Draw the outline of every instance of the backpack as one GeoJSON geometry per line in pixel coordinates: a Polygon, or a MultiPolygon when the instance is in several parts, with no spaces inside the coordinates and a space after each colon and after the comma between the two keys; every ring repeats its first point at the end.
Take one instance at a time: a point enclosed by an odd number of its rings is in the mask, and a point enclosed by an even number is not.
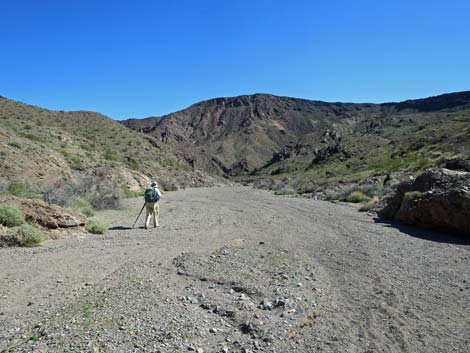
{"type": "Polygon", "coordinates": [[[159,200],[159,196],[155,188],[149,188],[145,190],[144,195],[145,202],[158,202],[159,200]]]}

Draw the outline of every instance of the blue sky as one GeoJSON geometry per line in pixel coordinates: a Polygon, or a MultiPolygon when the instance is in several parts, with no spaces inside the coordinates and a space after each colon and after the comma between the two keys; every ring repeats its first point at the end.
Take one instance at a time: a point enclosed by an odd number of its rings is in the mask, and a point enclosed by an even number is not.
{"type": "Polygon", "coordinates": [[[470,89],[470,1],[357,0],[353,1],[261,0],[178,0],[172,1],[0,0],[0,31],[2,38],[0,57],[0,95],[20,101],[53,109],[98,111],[116,119],[167,114],[204,99],[261,92],[319,100],[333,101],[372,102],[396,101],[470,89]]]}

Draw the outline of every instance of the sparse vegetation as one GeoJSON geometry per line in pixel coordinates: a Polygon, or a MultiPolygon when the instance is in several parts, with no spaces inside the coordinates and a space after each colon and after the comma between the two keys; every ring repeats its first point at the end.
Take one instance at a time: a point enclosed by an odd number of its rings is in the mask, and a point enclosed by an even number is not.
{"type": "Polygon", "coordinates": [[[44,140],[38,136],[34,135],[36,134],[30,133],[29,132],[27,133],[21,132],[17,134],[22,137],[23,137],[35,142],[44,142],[44,140]]]}
{"type": "Polygon", "coordinates": [[[16,243],[16,245],[23,246],[34,246],[38,245],[44,241],[44,236],[42,232],[37,228],[32,225],[24,224],[20,226],[12,229],[12,242],[16,243]]]}
{"type": "Polygon", "coordinates": [[[90,203],[90,201],[84,198],[79,196],[76,196],[72,198],[72,207],[78,210],[88,217],[94,216],[95,212],[93,208],[90,203]]]}
{"type": "Polygon", "coordinates": [[[366,184],[362,185],[356,185],[352,187],[346,189],[338,193],[329,194],[327,200],[335,200],[354,203],[374,202],[378,202],[378,198],[392,190],[388,187],[384,187],[379,184],[366,184]]]}
{"type": "Polygon", "coordinates": [[[63,181],[57,182],[45,187],[44,196],[44,200],[49,203],[59,205],[65,207],[70,207],[79,209],[86,214],[91,215],[94,209],[115,209],[121,207],[122,192],[119,186],[106,179],[105,176],[84,176],[75,184],[67,183],[63,181]]]}
{"type": "Polygon", "coordinates": [[[19,226],[25,222],[25,218],[23,213],[22,212],[22,211],[17,208],[9,206],[4,205],[0,205],[0,224],[9,227],[19,226]]]}
{"type": "Polygon", "coordinates": [[[368,202],[362,205],[359,210],[361,212],[365,212],[369,211],[376,206],[379,201],[379,198],[376,196],[375,196],[368,202]]]}
{"type": "Polygon", "coordinates": [[[12,142],[11,143],[10,141],[9,146],[19,149],[21,149],[21,145],[18,143],[14,141],[12,142]]]}
{"type": "Polygon", "coordinates": [[[42,198],[42,194],[32,186],[22,182],[10,182],[6,190],[7,193],[18,197],[27,198],[31,198],[29,199],[35,198],[40,199],[42,198]]]}
{"type": "Polygon", "coordinates": [[[161,150],[154,142],[142,137],[142,135],[98,113],[86,112],[63,112],[44,109],[20,103],[0,97],[0,127],[5,135],[7,143],[0,145],[0,177],[23,184],[33,184],[39,186],[33,197],[28,190],[14,190],[10,192],[21,197],[43,198],[52,203],[67,206],[67,200],[57,200],[52,194],[66,194],[65,198],[76,195],[67,184],[74,184],[75,180],[84,178],[90,175],[92,170],[105,169],[105,175],[97,178],[98,187],[91,193],[107,194],[109,190],[105,190],[99,185],[118,181],[113,197],[106,200],[96,195],[92,197],[85,196],[95,208],[103,208],[118,207],[120,190],[133,176],[151,173],[172,180],[185,169],[185,179],[194,178],[195,172],[191,170],[168,150],[161,150]],[[66,190],[49,191],[49,186],[55,182],[66,190]],[[161,167],[168,160],[176,160],[171,169],[161,167]]]}
{"type": "Polygon", "coordinates": [[[412,191],[410,192],[406,192],[404,196],[404,200],[409,201],[415,200],[423,195],[423,193],[418,191],[412,191]]]}
{"type": "Polygon", "coordinates": [[[108,226],[107,223],[102,220],[98,219],[93,219],[87,221],[85,228],[88,232],[95,234],[103,234],[108,230],[108,226]]]}
{"type": "Polygon", "coordinates": [[[143,192],[141,191],[133,191],[126,188],[124,189],[123,190],[123,194],[125,198],[132,198],[141,197],[143,196],[143,192]]]}
{"type": "Polygon", "coordinates": [[[368,202],[372,199],[371,198],[360,191],[353,191],[353,192],[349,194],[346,198],[346,201],[353,203],[359,203],[368,202]]]}

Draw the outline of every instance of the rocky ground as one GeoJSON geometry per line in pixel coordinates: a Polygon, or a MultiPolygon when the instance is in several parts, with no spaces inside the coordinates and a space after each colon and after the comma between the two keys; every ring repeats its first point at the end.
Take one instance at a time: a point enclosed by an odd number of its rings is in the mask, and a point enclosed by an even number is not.
{"type": "Polygon", "coordinates": [[[470,345],[470,239],[374,221],[372,216],[357,212],[355,207],[299,198],[275,196],[267,192],[240,187],[183,190],[165,194],[161,206],[161,225],[157,230],[129,229],[140,208],[141,200],[131,200],[124,210],[103,212],[100,216],[109,220],[112,228],[105,236],[77,235],[49,242],[38,248],[0,248],[0,352],[329,352],[468,352],[470,345]]]}

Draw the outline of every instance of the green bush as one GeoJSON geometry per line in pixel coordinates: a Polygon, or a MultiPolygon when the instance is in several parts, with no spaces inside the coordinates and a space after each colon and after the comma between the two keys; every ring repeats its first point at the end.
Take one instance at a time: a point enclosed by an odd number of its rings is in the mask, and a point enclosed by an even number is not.
{"type": "Polygon", "coordinates": [[[24,224],[19,227],[14,229],[13,236],[15,243],[20,246],[36,246],[44,241],[44,236],[42,232],[37,228],[33,226],[28,224],[24,224]]]}
{"type": "Polygon", "coordinates": [[[355,191],[346,197],[346,201],[353,203],[369,202],[371,199],[371,198],[360,191],[355,191]]]}
{"type": "Polygon", "coordinates": [[[0,224],[9,227],[19,226],[25,222],[25,219],[23,214],[22,211],[17,208],[3,205],[1,205],[0,208],[0,224]]]}
{"type": "Polygon", "coordinates": [[[108,229],[108,225],[103,221],[99,219],[95,219],[93,220],[88,220],[86,224],[85,229],[89,232],[95,234],[104,234],[108,229]]]}
{"type": "Polygon", "coordinates": [[[143,192],[141,191],[133,191],[129,189],[125,188],[124,190],[123,188],[123,194],[125,198],[132,198],[141,197],[143,196],[143,192]]]}
{"type": "Polygon", "coordinates": [[[362,205],[359,210],[361,212],[365,212],[369,211],[375,207],[379,201],[379,198],[377,197],[373,197],[370,201],[362,205]]]}
{"type": "Polygon", "coordinates": [[[7,190],[6,191],[10,194],[18,197],[29,198],[35,198],[40,199],[42,198],[42,194],[28,185],[24,184],[20,182],[11,182],[8,186],[7,190]]]}
{"type": "Polygon", "coordinates": [[[110,148],[111,147],[106,147],[104,151],[104,158],[107,160],[113,161],[117,161],[119,158],[119,157],[116,151],[110,148]]]}
{"type": "Polygon", "coordinates": [[[94,216],[95,214],[95,213],[94,209],[90,206],[88,207],[83,207],[79,209],[85,216],[90,217],[94,216]]]}
{"type": "Polygon", "coordinates": [[[39,142],[44,142],[44,140],[42,138],[31,133],[28,133],[20,132],[19,135],[32,141],[39,142]]]}
{"type": "Polygon", "coordinates": [[[10,146],[14,147],[18,149],[21,149],[21,145],[18,143],[14,141],[12,142],[10,142],[9,145],[10,146]]]}
{"type": "Polygon", "coordinates": [[[91,152],[93,152],[97,150],[96,147],[96,145],[92,143],[93,144],[88,144],[84,143],[79,146],[84,150],[91,152]]]}
{"type": "Polygon", "coordinates": [[[404,195],[404,200],[407,201],[411,201],[421,197],[423,194],[422,192],[416,191],[412,191],[410,192],[406,192],[404,195]]]}
{"type": "Polygon", "coordinates": [[[77,196],[73,196],[71,204],[72,208],[77,209],[88,217],[94,216],[95,213],[93,208],[91,205],[90,201],[83,197],[77,196]]]}
{"type": "Polygon", "coordinates": [[[73,196],[72,199],[71,206],[74,208],[78,209],[87,207],[91,207],[90,201],[86,199],[86,198],[78,196],[73,196]]]}

